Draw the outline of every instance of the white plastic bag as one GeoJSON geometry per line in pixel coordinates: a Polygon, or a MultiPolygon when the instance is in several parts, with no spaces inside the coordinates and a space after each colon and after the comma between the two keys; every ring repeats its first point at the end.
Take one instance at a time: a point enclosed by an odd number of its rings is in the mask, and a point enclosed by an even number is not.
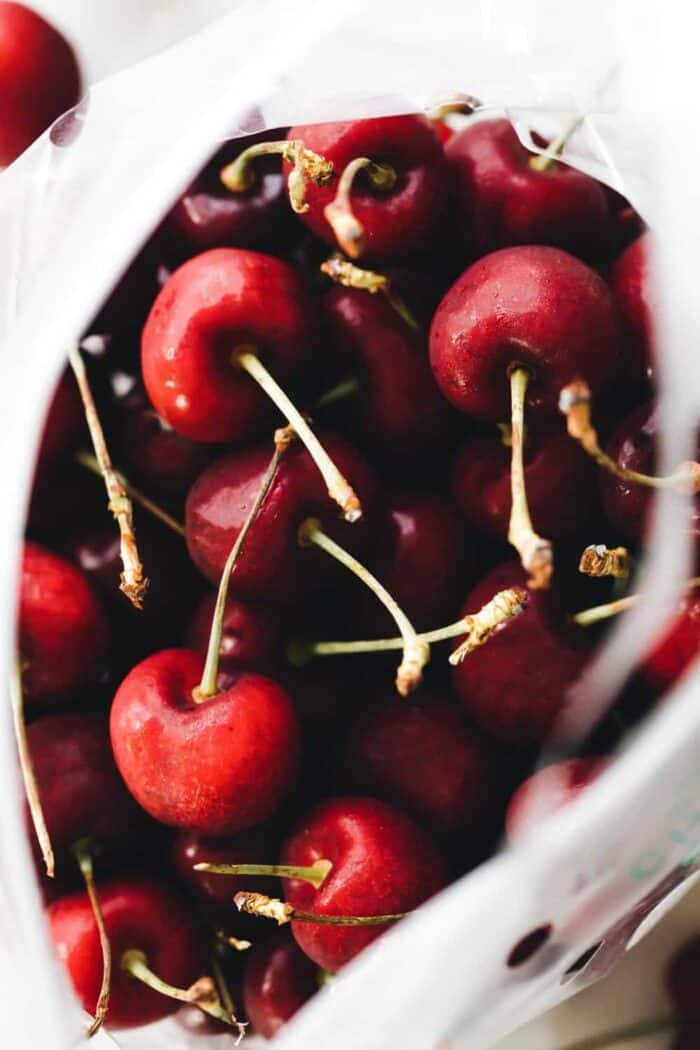
{"type": "MultiPolygon", "coordinates": [[[[5,682],[14,642],[14,584],[31,464],[48,394],[69,348],[159,218],[221,139],[235,134],[256,108],[265,126],[423,109],[459,90],[475,94],[489,107],[506,109],[522,136],[532,127],[551,134],[572,111],[589,114],[565,158],[626,193],[661,235],[660,282],[666,305],[661,401],[665,422],[662,459],[668,467],[690,457],[699,396],[693,362],[700,326],[693,301],[692,256],[700,209],[684,212],[678,195],[691,194],[690,175],[669,148],[682,123],[668,104],[663,116],[648,83],[651,37],[663,45],[664,30],[643,21],[656,7],[589,0],[580,10],[545,0],[525,11],[521,2],[435,0],[420,8],[393,0],[331,4],[252,1],[233,5],[230,16],[162,55],[94,87],[83,111],[63,120],[0,178],[0,300],[2,444],[0,448],[0,567],[4,606],[0,672],[5,682]]],[[[512,1028],[557,1002],[614,961],[647,910],[690,873],[700,842],[700,717],[697,674],[688,675],[614,766],[583,798],[524,842],[457,883],[379,940],[313,1001],[278,1037],[285,1050],[430,1050],[487,1047],[512,1028]],[[552,929],[541,949],[521,968],[509,969],[505,959],[522,936],[543,925],[552,929]],[[617,923],[604,948],[575,979],[561,983],[569,966],[617,923]]],[[[83,1038],[84,1025],[46,936],[22,822],[8,702],[0,727],[0,979],[4,1003],[3,1036],[13,1048],[73,1046],[83,1038]]],[[[614,630],[609,644],[574,691],[565,728],[582,731],[595,710],[602,709],[662,625],[689,564],[677,501],[661,498],[643,586],[649,596],[614,630]]],[[[140,1050],[186,1046],[186,1035],[170,1021],[117,1036],[120,1045],[140,1050]]],[[[698,147],[684,141],[687,157],[698,147]]]]}

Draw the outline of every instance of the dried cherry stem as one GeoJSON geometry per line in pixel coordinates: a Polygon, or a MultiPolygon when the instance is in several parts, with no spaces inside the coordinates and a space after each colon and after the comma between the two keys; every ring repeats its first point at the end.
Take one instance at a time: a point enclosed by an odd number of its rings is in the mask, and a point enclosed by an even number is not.
{"type": "Polygon", "coordinates": [[[669,488],[692,494],[700,491],[700,463],[690,461],[680,464],[673,474],[666,476],[653,476],[624,468],[600,447],[597,432],[591,421],[591,404],[592,396],[588,383],[578,378],[561,389],[559,400],[559,410],[566,418],[568,432],[597,463],[601,467],[621,479],[636,484],[659,489],[669,488]]]}
{"type": "Polygon", "coordinates": [[[430,110],[430,118],[436,120],[442,120],[447,116],[453,114],[469,116],[483,106],[483,102],[475,96],[467,94],[457,93],[453,98],[444,102],[440,103],[430,110]]]}
{"type": "Polygon", "coordinates": [[[195,1005],[205,1013],[227,1025],[232,1026],[231,1020],[227,1012],[222,1006],[212,977],[204,976],[187,989],[178,988],[160,979],[149,967],[146,954],[138,949],[128,949],[123,953],[120,963],[120,969],[134,979],[139,980],[153,990],[165,996],[184,1003],[195,1005]]]}
{"type": "MultiPolygon", "coordinates": [[[[614,601],[578,612],[572,616],[572,621],[580,626],[589,626],[598,622],[612,617],[627,610],[634,605],[643,597],[643,593],[635,593],[614,601]]],[[[700,577],[695,577],[686,583],[685,590],[691,590],[700,585],[700,577]]]]}
{"type": "MultiPolygon", "coordinates": [[[[497,627],[523,612],[527,606],[529,598],[526,590],[522,588],[510,588],[497,593],[478,613],[465,616],[450,624],[432,631],[418,634],[418,640],[429,645],[466,634],[470,637],[463,644],[468,644],[470,652],[485,643],[497,627]]],[[[315,656],[324,656],[396,650],[403,648],[404,642],[402,637],[353,641],[330,641],[310,642],[295,640],[289,643],[287,653],[290,664],[302,665],[315,656]]]]}
{"type": "Polygon", "coordinates": [[[407,696],[421,684],[422,672],[430,657],[430,649],[428,644],[420,640],[411,622],[393,598],[378,580],[360,562],[331,539],[322,529],[318,519],[310,518],[303,522],[298,531],[298,541],[303,546],[317,546],[343,565],[367,586],[384,606],[394,620],[403,640],[403,657],[396,674],[396,687],[400,695],[407,696]]]}
{"type": "Polygon", "coordinates": [[[601,544],[587,546],[581,554],[579,565],[579,571],[583,574],[593,577],[611,577],[624,580],[629,578],[632,567],[632,558],[629,551],[624,547],[609,548],[601,544]]]}
{"type": "Polygon", "coordinates": [[[354,926],[386,925],[396,922],[405,917],[406,913],[400,913],[372,916],[343,916],[312,913],[300,910],[285,902],[259,893],[240,891],[233,898],[237,909],[241,912],[274,920],[281,926],[293,921],[312,923],[323,925],[354,926]]]}
{"type": "Polygon", "coordinates": [[[373,295],[381,292],[400,317],[413,329],[418,330],[419,326],[414,316],[404,301],[392,288],[390,280],[387,276],[377,272],[360,268],[348,260],[344,259],[339,253],[335,253],[320,265],[320,270],[333,281],[345,287],[364,290],[373,295]]]}
{"type": "Polygon", "coordinates": [[[559,158],[568,141],[584,120],[584,115],[575,115],[566,125],[560,134],[554,139],[543,153],[535,155],[529,158],[529,165],[534,171],[547,172],[559,158]]]}
{"type": "Polygon", "coordinates": [[[279,463],[287,445],[276,440],[275,448],[252,506],[228,556],[220,579],[201,682],[191,696],[196,703],[204,702],[218,693],[218,675],[224,616],[231,574],[250,530],[266,498],[275,478],[279,463]]]}
{"type": "Polygon", "coordinates": [[[121,543],[120,551],[123,568],[121,575],[120,588],[136,608],[141,609],[148,586],[148,580],[144,575],[133,525],[133,508],[124,486],[113,466],[81,354],[79,348],[74,348],[67,354],[75,376],[83,404],[85,417],[108,497],[108,508],[116,520],[120,531],[121,543]]]}
{"type": "Polygon", "coordinates": [[[246,951],[252,947],[252,942],[229,935],[227,935],[222,929],[215,932],[217,940],[228,947],[236,951],[241,952],[246,951]]]}
{"type": "Polygon", "coordinates": [[[269,372],[255,352],[255,347],[244,345],[236,348],[232,357],[233,361],[255,380],[280,411],[305,447],[314,461],[325,482],[329,497],[339,505],[347,521],[354,522],[360,519],[362,512],[360,501],[350,484],[335,465],[306,420],[269,372]]]}
{"type": "MultiPolygon", "coordinates": [[[[183,537],[185,536],[185,527],[161,507],[153,501],[139,489],[132,485],[122,472],[115,468],[115,475],[121,483],[131,500],[142,507],[173,531],[183,537]]],[[[98,476],[102,473],[97,459],[91,454],[85,451],[78,451],[75,456],[76,462],[98,476]]]]}
{"type": "Polygon", "coordinates": [[[332,863],[325,859],[321,859],[308,866],[253,864],[244,863],[235,865],[199,863],[194,866],[194,870],[213,874],[247,876],[259,876],[296,879],[308,882],[317,889],[322,886],[332,868],[332,863]]]}
{"type": "Polygon", "coordinates": [[[98,932],[102,961],[102,979],[94,1018],[88,1029],[88,1036],[94,1035],[104,1023],[108,1011],[111,983],[112,960],[111,947],[99,898],[95,884],[91,844],[89,839],[82,839],[73,844],[72,851],[84,880],[88,897],[98,932]]]}
{"type": "Polygon", "coordinates": [[[511,487],[512,503],[508,535],[509,543],[518,551],[523,568],[530,574],[529,585],[532,589],[546,589],[550,586],[553,564],[552,547],[550,541],[542,538],[535,532],[530,515],[527,499],[523,459],[525,398],[530,378],[529,370],[516,364],[509,371],[511,394],[511,487]]]}
{"type": "Polygon", "coordinates": [[[234,1045],[238,1046],[246,1034],[245,1030],[248,1023],[239,1021],[236,1015],[236,1008],[223,970],[214,952],[211,959],[212,972],[220,1002],[227,1014],[232,1027],[236,1029],[237,1037],[234,1045]]]}
{"type": "Polygon", "coordinates": [[[22,659],[17,657],[10,681],[10,688],[14,730],[21,773],[33,825],[44,863],[47,876],[51,878],[55,877],[55,858],[41,803],[26,733],[26,726],[24,714],[24,700],[22,684],[22,659]]]}
{"type": "Polygon", "coordinates": [[[397,177],[395,169],[388,164],[377,163],[366,157],[356,157],[348,164],[341,174],[334,200],[324,208],[324,215],[332,230],[341,249],[352,259],[357,259],[365,249],[365,230],[352,212],[350,197],[355,177],[361,170],[365,170],[368,180],[373,188],[380,191],[389,191],[394,187],[397,177]]]}
{"type": "Polygon", "coordinates": [[[327,185],[332,179],[334,173],[333,164],[318,154],[306,148],[301,140],[282,140],[254,144],[221,170],[220,178],[224,186],[232,192],[244,192],[252,187],[255,181],[255,175],[250,162],[257,157],[274,154],[281,155],[283,159],[293,166],[288,177],[288,194],[293,211],[301,215],[309,209],[305,199],[305,185],[307,179],[321,186],[327,185]]]}
{"type": "Polygon", "coordinates": [[[606,1031],[565,1046],[561,1050],[604,1050],[613,1045],[629,1043],[637,1039],[673,1030],[680,1027],[680,1020],[672,1015],[649,1019],[606,1031]]]}

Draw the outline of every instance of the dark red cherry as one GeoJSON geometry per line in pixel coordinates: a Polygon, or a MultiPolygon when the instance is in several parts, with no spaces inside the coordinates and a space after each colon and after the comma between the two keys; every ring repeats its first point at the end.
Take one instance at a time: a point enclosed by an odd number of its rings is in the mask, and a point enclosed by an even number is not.
{"type": "MultiPolygon", "coordinates": [[[[564,539],[585,532],[597,520],[599,510],[597,496],[598,469],[593,461],[561,428],[527,427],[524,449],[524,469],[529,509],[536,527],[541,534],[555,540],[564,539]]],[[[511,508],[511,449],[504,442],[501,434],[494,429],[493,433],[475,432],[466,438],[458,451],[453,468],[452,493],[468,524],[503,539],[507,538],[511,508]]]]}
{"type": "MultiPolygon", "coordinates": [[[[150,989],[121,970],[120,961],[125,952],[136,949],[145,953],[150,968],[163,980],[177,987],[186,989],[200,976],[203,962],[199,935],[190,912],[181,899],[165,887],[143,881],[120,881],[98,887],[99,896],[113,957],[111,990],[107,1023],[110,1028],[128,1028],[153,1022],[178,1010],[180,1003],[150,989]]],[[[80,892],[52,903],[46,911],[51,935],[59,957],[66,967],[79,1001],[87,1012],[95,1014],[102,976],[102,960],[97,929],[87,893],[80,892]]]]}
{"type": "MultiPolygon", "coordinates": [[[[274,606],[264,606],[228,597],[224,613],[219,665],[220,680],[234,679],[243,670],[267,671],[277,663],[281,628],[279,615],[274,606]]],[[[213,615],[216,603],[216,594],[206,594],[197,607],[191,620],[186,635],[187,646],[206,656],[213,615]]]]}
{"type": "Polygon", "coordinates": [[[227,838],[207,838],[195,832],[181,832],[175,839],[173,845],[173,857],[174,865],[181,879],[205,902],[228,911],[233,919],[232,901],[235,894],[240,891],[252,891],[260,889],[260,879],[252,877],[216,874],[194,870],[194,866],[201,863],[230,865],[247,863],[256,864],[272,863],[275,858],[275,837],[267,826],[259,826],[227,838]]]}
{"type": "Polygon", "coordinates": [[[467,730],[462,713],[446,690],[425,685],[416,696],[405,703],[397,703],[395,697],[373,705],[354,728],[348,746],[348,768],[353,785],[399,806],[442,834],[478,829],[490,802],[492,773],[487,748],[475,734],[467,730]]]}
{"type": "Polygon", "coordinates": [[[300,748],[298,720],[291,700],[275,681],[253,674],[242,675],[231,687],[197,703],[193,695],[201,680],[205,660],[191,649],[171,649],[154,654],[136,666],[123,681],[113,701],[110,722],[112,746],[117,764],[130,792],[147,812],[164,824],[215,837],[242,831],[268,818],[282,804],[296,776],[300,748]]]}
{"type": "Polygon", "coordinates": [[[613,294],[627,329],[627,335],[630,342],[629,355],[641,370],[651,375],[654,371],[654,349],[653,345],[655,310],[652,295],[652,277],[650,271],[650,255],[652,247],[652,236],[650,232],[646,232],[631,243],[619,257],[612,272],[611,283],[613,294]]]}
{"type": "Polygon", "coordinates": [[[61,33],[36,12],[21,3],[0,2],[0,168],[9,165],[62,114],[78,103],[81,89],[80,71],[74,51],[61,33]]]}
{"type": "Polygon", "coordinates": [[[694,660],[700,651],[700,592],[694,590],[683,599],[677,614],[666,631],[643,662],[642,672],[646,681],[650,683],[656,694],[660,695],[677,681],[694,660]]]}
{"type": "Polygon", "coordinates": [[[610,292],[600,276],[575,257],[555,248],[537,246],[507,248],[487,255],[468,268],[445,295],[433,319],[430,338],[431,365],[443,394],[460,410],[476,417],[497,421],[510,418],[508,371],[513,364],[522,364],[533,372],[526,396],[529,412],[541,416],[556,414],[560,389],[576,377],[584,379],[595,394],[606,389],[613,381],[618,361],[618,321],[610,292]]]}
{"type": "Polygon", "coordinates": [[[505,822],[508,839],[513,842],[540,826],[546,819],[578,797],[610,764],[611,760],[605,756],[588,756],[558,762],[539,770],[521,784],[511,798],[506,814],[505,822]]]}
{"type": "Polygon", "coordinates": [[[555,161],[546,171],[536,170],[531,163],[537,157],[522,144],[508,119],[477,121],[450,137],[445,152],[457,189],[460,227],[466,253],[471,257],[514,245],[551,245],[585,258],[600,258],[610,249],[612,223],[605,187],[593,178],[563,163],[555,161]]]}
{"type": "MultiPolygon", "coordinates": [[[[319,889],[302,880],[285,880],[285,897],[292,906],[315,914],[361,916],[401,913],[415,908],[443,887],[446,880],[445,864],[438,848],[412,820],[390,805],[373,799],[348,797],[333,799],[322,804],[299,824],[283,847],[281,858],[283,864],[309,866],[320,860],[331,861],[332,868],[319,889]]],[[[335,972],[385,931],[387,926],[338,926],[292,922],[292,932],[302,951],[325,970],[335,972]]]]}
{"type": "MultiPolygon", "coordinates": [[[[464,708],[479,726],[502,742],[517,746],[541,745],[566,702],[566,692],[581,672],[592,646],[583,629],[568,627],[550,591],[530,590],[528,604],[524,611],[501,626],[485,645],[469,654],[453,671],[453,682],[464,708]]],[[[516,562],[507,562],[488,573],[470,593],[464,604],[464,613],[476,612],[499,591],[516,586],[527,588],[527,575],[516,562]]]]}
{"type": "MultiPolygon", "coordinates": [[[[390,166],[397,178],[392,188],[374,188],[365,171],[359,172],[353,183],[350,199],[353,214],[363,227],[365,246],[360,257],[365,261],[405,261],[406,257],[430,247],[433,236],[444,215],[447,202],[448,178],[442,146],[429,119],[418,114],[292,127],[287,135],[290,140],[298,140],[333,164],[335,177],[323,187],[307,180],[305,197],[309,209],[299,217],[315,234],[331,245],[337,245],[336,238],[323,212],[334,199],[340,177],[348,163],[363,156],[376,163],[390,166]]],[[[285,161],[283,168],[288,175],[291,166],[285,161]]]]}
{"type": "Polygon", "coordinates": [[[84,420],[82,404],[76,383],[72,373],[64,371],[56,387],[48,409],[42,433],[36,467],[37,476],[43,477],[59,460],[73,450],[84,428],[84,420]]]}
{"type": "Polygon", "coordinates": [[[109,627],[103,611],[84,574],[64,559],[33,543],[25,543],[19,601],[19,647],[24,666],[22,682],[26,701],[31,702],[64,698],[93,681],[101,669],[109,642],[109,627]]]}
{"type": "Polygon", "coordinates": [[[155,410],[177,432],[198,442],[242,441],[270,424],[267,398],[234,359],[238,350],[252,346],[278,381],[288,380],[306,364],[316,341],[316,316],[303,279],[291,266],[271,256],[240,249],[225,248],[206,251],[185,263],[171,275],[154,302],[142,336],[142,366],[144,383],[155,410]]]}
{"type": "MultiPolygon", "coordinates": [[[[285,452],[266,500],[259,512],[231,576],[231,593],[250,599],[300,595],[321,584],[331,560],[319,551],[301,549],[296,532],[305,518],[318,517],[336,540],[356,552],[367,543],[376,483],[368,467],[351,446],[335,436],[323,435],[323,442],[329,453],[360,497],[364,513],[363,521],[350,525],[338,520],[337,508],[330,501],[317,468],[304,448],[296,443],[285,452]]],[[[224,564],[257,494],[271,455],[270,445],[224,455],[208,467],[191,488],[186,501],[186,532],[188,549],[195,564],[212,583],[218,583],[224,564]]]]}
{"type": "Polygon", "coordinates": [[[246,1016],[255,1032],[267,1039],[271,1039],[279,1030],[319,988],[319,971],[317,966],[301,951],[288,931],[281,928],[254,945],[247,957],[243,985],[243,1003],[246,1016]]]}

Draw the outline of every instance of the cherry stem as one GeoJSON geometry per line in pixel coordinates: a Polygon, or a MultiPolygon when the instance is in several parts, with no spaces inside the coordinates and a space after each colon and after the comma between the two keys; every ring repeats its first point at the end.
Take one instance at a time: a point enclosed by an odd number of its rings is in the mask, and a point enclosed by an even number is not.
{"type": "Polygon", "coordinates": [[[141,609],[148,586],[148,580],[144,575],[133,526],[133,508],[124,486],[113,466],[80,350],[76,347],[69,352],[68,356],[78,387],[83,404],[85,417],[96,457],[108,496],[108,507],[118,524],[121,540],[121,556],[123,568],[121,576],[120,588],[136,608],[141,609]]]}
{"type": "Polygon", "coordinates": [[[587,546],[582,553],[579,562],[579,572],[592,577],[612,577],[616,579],[625,580],[629,578],[632,566],[632,558],[629,551],[624,547],[609,548],[603,544],[587,546]]]}
{"type": "Polygon", "coordinates": [[[335,253],[321,264],[320,270],[333,281],[345,287],[366,291],[373,295],[381,292],[400,317],[414,330],[418,330],[419,326],[413,314],[402,298],[394,291],[387,276],[374,271],[360,268],[348,260],[344,259],[339,253],[335,253]]]}
{"type": "MultiPolygon", "coordinates": [[[[485,643],[498,626],[524,611],[528,602],[527,592],[521,588],[512,588],[497,593],[478,613],[466,616],[444,627],[416,635],[420,641],[429,645],[466,634],[470,636],[465,644],[470,652],[485,643]]],[[[402,637],[353,641],[332,641],[310,642],[295,640],[289,643],[287,653],[290,663],[301,666],[314,656],[323,656],[395,650],[403,648],[404,642],[402,637]]],[[[450,658],[451,662],[464,646],[460,646],[450,658]]],[[[468,654],[465,650],[455,661],[459,662],[468,654]]]]}
{"type": "Polygon", "coordinates": [[[389,191],[394,187],[397,177],[395,169],[390,165],[377,163],[366,157],[356,157],[348,164],[341,174],[334,200],[324,208],[324,214],[342,250],[353,259],[359,258],[365,247],[365,238],[364,229],[352,212],[350,197],[355,176],[364,169],[373,188],[380,191],[389,191]]]}
{"type": "Polygon", "coordinates": [[[316,407],[320,409],[324,408],[331,404],[357,393],[361,390],[361,384],[359,378],[355,376],[350,376],[343,380],[327,391],[317,400],[316,407]]]}
{"type": "Polygon", "coordinates": [[[531,373],[523,366],[513,365],[509,374],[511,393],[511,490],[512,502],[508,535],[509,542],[519,553],[522,566],[531,575],[528,584],[531,589],[547,589],[550,585],[553,562],[552,547],[550,541],[542,538],[535,532],[530,515],[527,498],[523,459],[525,399],[531,373]]]}
{"type": "Polygon", "coordinates": [[[679,1019],[671,1015],[642,1021],[603,1032],[568,1045],[561,1050],[602,1050],[613,1045],[631,1042],[636,1039],[643,1038],[678,1028],[680,1024],[679,1019]]]}
{"type": "MultiPolygon", "coordinates": [[[[580,611],[572,616],[572,621],[580,626],[589,626],[598,622],[612,617],[626,610],[634,605],[644,596],[640,593],[636,593],[605,604],[580,611]]],[[[700,577],[695,577],[686,583],[685,590],[691,590],[700,585],[700,577]]]]}
{"type": "Polygon", "coordinates": [[[591,405],[592,395],[588,385],[584,380],[578,379],[565,386],[560,392],[559,403],[560,412],[565,415],[569,435],[579,442],[581,446],[601,467],[624,481],[659,489],[671,488],[678,491],[692,494],[700,491],[700,463],[690,461],[680,464],[673,474],[660,477],[637,472],[623,467],[600,447],[597,432],[591,420],[591,405]]]}
{"type": "Polygon", "coordinates": [[[372,916],[346,916],[311,913],[297,909],[291,905],[276,898],[271,898],[263,894],[240,891],[234,897],[234,903],[239,911],[253,915],[272,919],[282,926],[292,921],[312,923],[323,925],[354,926],[388,925],[404,918],[407,912],[372,916]]]}
{"type": "Polygon", "coordinates": [[[231,575],[247,536],[265,500],[274,480],[280,460],[289,442],[280,443],[276,441],[275,448],[252,506],[228,556],[220,579],[210,633],[205,663],[200,684],[193,692],[193,700],[197,703],[203,702],[218,694],[218,673],[225,611],[231,575]]]}
{"type": "Polygon", "coordinates": [[[457,93],[454,98],[438,104],[430,111],[430,118],[436,120],[442,120],[447,116],[454,114],[469,116],[483,106],[483,102],[474,96],[467,94],[457,93]]]}
{"type": "Polygon", "coordinates": [[[237,1032],[237,1038],[234,1045],[238,1046],[244,1037],[247,1022],[240,1022],[237,1017],[235,1005],[224,973],[215,953],[212,953],[211,964],[213,976],[220,1001],[228,1016],[231,1026],[235,1028],[237,1032]]]}
{"type": "Polygon", "coordinates": [[[24,700],[22,684],[22,659],[18,658],[11,674],[10,687],[14,729],[20,768],[35,833],[42,855],[47,876],[55,878],[55,858],[42,806],[27,738],[24,711],[24,700]]]}
{"type": "Polygon", "coordinates": [[[284,416],[306,448],[321,473],[327,488],[329,497],[339,505],[347,521],[356,522],[363,515],[359,499],[350,484],[335,465],[306,420],[262,363],[252,347],[240,346],[234,351],[233,360],[249,375],[256,381],[284,416]]]}
{"type": "Polygon", "coordinates": [[[97,928],[102,956],[102,980],[94,1018],[88,1029],[88,1036],[94,1035],[104,1023],[108,1011],[111,982],[112,960],[111,947],[105,924],[103,912],[95,884],[91,841],[86,838],[74,843],[72,850],[83,878],[97,928]]]}
{"type": "Polygon", "coordinates": [[[254,864],[245,863],[232,865],[199,863],[194,866],[194,870],[214,874],[244,876],[260,876],[295,879],[306,881],[317,889],[322,886],[332,868],[332,862],[322,859],[309,866],[254,864]]]}
{"type": "Polygon", "coordinates": [[[584,121],[584,115],[575,115],[566,125],[560,134],[552,141],[544,152],[533,156],[529,158],[529,165],[534,171],[547,172],[561,156],[562,152],[570,138],[584,121]]]}
{"type": "MultiPolygon", "coordinates": [[[[186,527],[153,501],[139,489],[132,485],[122,472],[115,468],[114,473],[123,486],[126,492],[133,502],[138,504],[173,531],[184,538],[186,527]]],[[[75,461],[98,476],[102,474],[98,461],[92,454],[81,450],[75,454],[75,461]]]]}
{"type": "Polygon", "coordinates": [[[303,546],[313,545],[320,548],[343,565],[367,586],[384,606],[394,620],[403,640],[403,657],[396,674],[396,687],[401,696],[407,696],[419,686],[422,679],[422,670],[430,658],[430,648],[428,644],[420,640],[411,622],[395,600],[377,579],[355,558],[341,547],[324,532],[318,519],[308,518],[300,527],[298,533],[299,543],[303,546]]]}
{"type": "Polygon", "coordinates": [[[246,951],[252,947],[252,942],[238,938],[234,936],[228,935],[223,930],[219,930],[215,932],[217,940],[229,947],[238,952],[246,951]]]}
{"type": "Polygon", "coordinates": [[[128,949],[123,953],[120,963],[121,970],[133,978],[139,980],[153,990],[167,997],[196,1006],[205,1013],[227,1025],[232,1026],[231,1018],[221,1004],[213,980],[205,975],[187,989],[178,988],[160,979],[149,967],[146,954],[139,949],[128,949]]]}
{"type": "Polygon", "coordinates": [[[288,177],[288,194],[293,211],[298,214],[306,213],[309,207],[305,200],[305,184],[308,179],[320,186],[326,185],[332,180],[334,172],[333,164],[318,154],[306,148],[301,140],[283,140],[254,144],[244,151],[233,161],[224,167],[219,174],[224,187],[233,192],[245,192],[253,186],[255,178],[250,162],[257,157],[274,154],[280,155],[293,166],[288,177]]]}

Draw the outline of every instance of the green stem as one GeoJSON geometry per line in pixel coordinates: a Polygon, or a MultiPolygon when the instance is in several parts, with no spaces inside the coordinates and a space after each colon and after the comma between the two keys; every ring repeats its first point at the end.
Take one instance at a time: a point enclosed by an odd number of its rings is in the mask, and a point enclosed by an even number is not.
{"type": "MultiPolygon", "coordinates": [[[[129,497],[173,531],[183,537],[185,536],[185,527],[167,512],[154,502],[139,489],[132,485],[120,470],[115,469],[115,474],[122,484],[129,497]]],[[[101,477],[101,471],[98,461],[92,454],[81,450],[76,453],[75,461],[96,475],[101,477]]]]}
{"type": "Polygon", "coordinates": [[[237,1019],[235,1004],[232,997],[225,974],[214,952],[211,959],[212,971],[218,994],[222,1004],[228,1016],[231,1026],[235,1028],[238,1036],[235,1045],[238,1045],[245,1035],[245,1029],[248,1022],[241,1022],[237,1019]]]}
{"type": "Polygon", "coordinates": [[[24,700],[22,682],[22,659],[16,658],[10,681],[10,688],[14,730],[21,773],[33,825],[42,855],[47,875],[52,879],[55,874],[55,859],[50,837],[42,806],[27,737],[24,713],[24,700]]]}
{"type": "Polygon", "coordinates": [[[353,396],[361,390],[361,383],[357,376],[351,376],[341,381],[322,395],[317,402],[317,408],[322,409],[332,404],[349,396],[353,396]]]}
{"type": "MultiPolygon", "coordinates": [[[[628,609],[638,602],[642,597],[642,593],[635,593],[611,602],[580,611],[572,616],[572,621],[580,626],[589,626],[598,622],[614,616],[628,609]]],[[[700,577],[696,577],[686,582],[685,590],[691,590],[700,585],[700,577]]]]}
{"type": "Polygon", "coordinates": [[[89,839],[82,839],[73,844],[72,850],[83,878],[97,928],[102,956],[102,979],[94,1019],[87,1031],[89,1036],[94,1035],[104,1023],[108,1011],[111,983],[112,959],[110,941],[107,932],[101,905],[95,884],[91,845],[89,839]]]}
{"type": "Polygon", "coordinates": [[[554,139],[543,153],[530,157],[529,162],[531,168],[536,171],[543,172],[548,171],[559,158],[569,139],[582,123],[585,118],[581,115],[577,115],[570,120],[560,134],[554,139]]]}
{"type": "Polygon", "coordinates": [[[322,885],[333,867],[331,862],[325,859],[316,861],[313,865],[308,866],[253,864],[235,864],[231,865],[199,863],[194,866],[194,870],[214,874],[242,876],[260,876],[282,878],[297,879],[308,882],[318,890],[322,885]]]}
{"type": "Polygon", "coordinates": [[[388,192],[394,187],[397,177],[395,169],[387,164],[379,164],[366,157],[356,157],[346,167],[340,177],[335,198],[324,210],[324,215],[332,230],[341,249],[352,259],[357,259],[363,252],[365,245],[364,229],[352,212],[350,197],[354,180],[357,174],[364,169],[370,182],[374,189],[388,192]]]}
{"type": "Polygon", "coordinates": [[[195,1005],[204,1012],[225,1024],[232,1026],[231,1019],[219,1002],[214,1001],[213,995],[211,1000],[203,1000],[193,993],[192,989],[184,989],[178,988],[162,980],[148,967],[146,954],[137,949],[129,949],[123,953],[120,964],[121,970],[133,978],[140,981],[153,990],[169,998],[185,1003],[195,1005]]]}
{"type": "Polygon", "coordinates": [[[249,163],[257,157],[274,154],[281,155],[292,167],[288,179],[288,191],[292,210],[301,215],[309,209],[305,199],[305,182],[307,178],[320,186],[326,185],[332,180],[334,171],[332,163],[313,151],[306,149],[300,140],[284,140],[279,141],[257,143],[245,150],[232,162],[224,167],[220,173],[221,180],[225,187],[232,192],[243,192],[250,189],[256,179],[249,163]]]}

